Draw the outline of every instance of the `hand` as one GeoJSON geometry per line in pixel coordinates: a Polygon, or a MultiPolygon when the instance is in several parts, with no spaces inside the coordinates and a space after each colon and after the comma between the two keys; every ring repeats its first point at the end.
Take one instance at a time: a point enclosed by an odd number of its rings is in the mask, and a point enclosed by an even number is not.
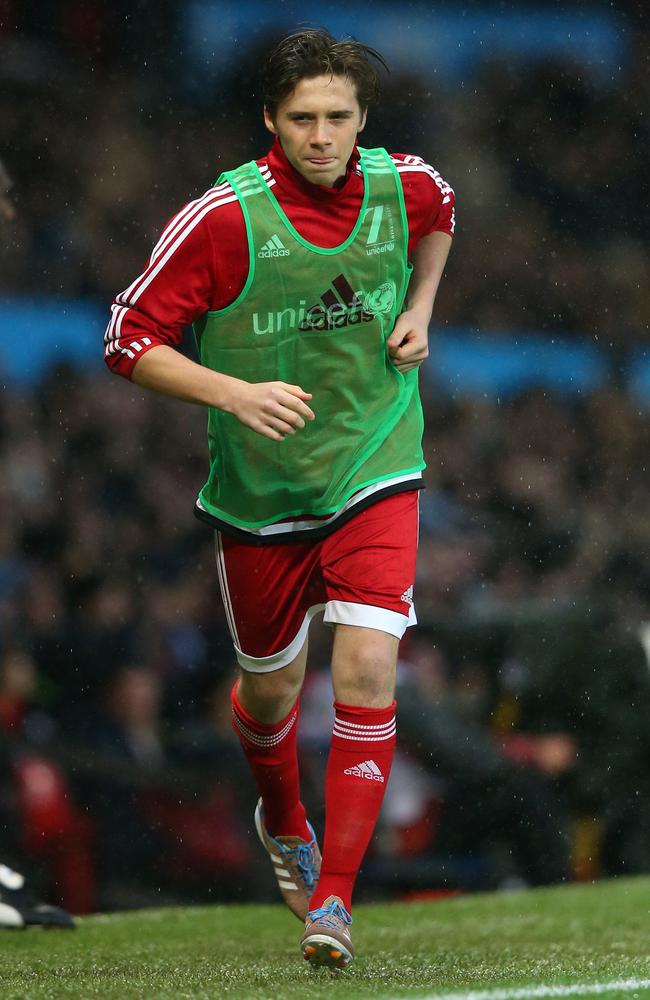
{"type": "Polygon", "coordinates": [[[428,324],[421,319],[413,310],[404,312],[398,317],[393,331],[387,341],[387,348],[390,356],[396,368],[403,374],[415,368],[419,367],[428,356],[428,324]]]}
{"type": "Polygon", "coordinates": [[[287,436],[305,427],[305,420],[315,420],[315,415],[306,402],[312,398],[311,394],[306,392],[299,387],[281,382],[251,383],[240,381],[234,399],[225,409],[233,414],[241,423],[262,435],[274,441],[282,441],[287,436]]]}

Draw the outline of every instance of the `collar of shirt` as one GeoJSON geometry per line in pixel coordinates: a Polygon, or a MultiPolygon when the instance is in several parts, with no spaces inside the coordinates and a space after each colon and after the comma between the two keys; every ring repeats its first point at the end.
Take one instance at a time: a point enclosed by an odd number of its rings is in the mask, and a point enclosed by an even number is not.
{"type": "Polygon", "coordinates": [[[332,187],[314,184],[305,179],[289,162],[277,136],[267,158],[268,166],[277,185],[276,194],[287,195],[300,191],[303,197],[322,202],[330,203],[334,200],[357,194],[363,191],[363,177],[358,167],[359,159],[359,153],[356,145],[348,162],[345,176],[342,182],[332,187]]]}

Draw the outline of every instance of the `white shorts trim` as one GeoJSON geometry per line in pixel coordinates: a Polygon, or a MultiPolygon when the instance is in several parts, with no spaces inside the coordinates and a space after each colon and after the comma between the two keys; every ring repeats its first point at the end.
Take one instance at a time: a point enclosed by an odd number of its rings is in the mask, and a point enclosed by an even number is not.
{"type": "Polygon", "coordinates": [[[325,624],[340,624],[370,628],[388,633],[401,639],[407,627],[417,624],[417,619],[414,607],[410,604],[408,616],[400,613],[379,607],[350,602],[336,601],[329,601],[326,606],[324,620],[325,624]]]}
{"type": "Polygon", "coordinates": [[[296,635],[289,645],[282,650],[266,657],[256,658],[245,653],[234,643],[235,653],[239,664],[243,669],[253,673],[267,673],[283,668],[293,661],[305,644],[311,619],[321,611],[325,611],[324,620],[325,624],[340,624],[370,628],[387,633],[401,639],[408,627],[418,623],[414,607],[410,606],[408,616],[387,609],[350,602],[336,601],[329,601],[326,605],[320,604],[309,608],[296,635]]]}
{"type": "Polygon", "coordinates": [[[227,577],[221,532],[215,530],[215,553],[218,576],[224,608],[228,625],[235,648],[239,646],[239,638],[237,632],[236,624],[228,587],[227,577]]]}
{"type": "Polygon", "coordinates": [[[235,644],[235,653],[240,666],[245,670],[255,673],[267,673],[284,667],[293,661],[302,648],[307,637],[310,622],[315,615],[325,609],[326,605],[318,604],[309,608],[295,637],[285,649],[265,657],[257,658],[247,655],[235,644]]]}

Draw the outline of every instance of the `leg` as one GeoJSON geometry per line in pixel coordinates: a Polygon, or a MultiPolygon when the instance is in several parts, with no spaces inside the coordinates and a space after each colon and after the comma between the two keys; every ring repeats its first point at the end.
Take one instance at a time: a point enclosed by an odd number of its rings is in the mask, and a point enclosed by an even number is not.
{"type": "Polygon", "coordinates": [[[354,883],[376,823],[391,769],[396,734],[394,692],[398,637],[377,630],[338,624],[336,628],[332,665],[336,717],[326,775],[326,827],[320,883],[309,906],[317,908],[332,895],[338,897],[349,912],[354,883]]]}
{"type": "Polygon", "coordinates": [[[373,629],[338,624],[335,628],[335,636],[332,659],[332,681],[336,700],[347,705],[357,705],[371,708],[382,709],[391,705],[394,698],[397,655],[399,640],[395,635],[373,629]]]}
{"type": "Polygon", "coordinates": [[[297,749],[299,698],[306,665],[308,625],[314,613],[324,606],[322,582],[317,571],[319,554],[317,546],[283,545],[261,548],[217,535],[217,562],[224,606],[242,672],[231,694],[233,723],[261,796],[254,815],[257,832],[272,860],[282,896],[295,914],[304,919],[320,867],[320,852],[301,801],[297,749]]]}
{"type": "Polygon", "coordinates": [[[283,719],[294,706],[300,693],[305,674],[308,644],[306,640],[304,645],[296,657],[287,666],[265,673],[255,673],[242,669],[237,689],[237,695],[240,705],[253,717],[263,724],[272,725],[283,719]]]}
{"type": "Polygon", "coordinates": [[[260,840],[270,856],[281,894],[292,912],[302,920],[306,917],[310,899],[319,877],[321,858],[314,831],[308,822],[301,799],[297,747],[298,697],[305,669],[307,645],[306,641],[298,656],[286,666],[270,673],[254,674],[244,670],[232,693],[233,723],[260,793],[260,797],[255,812],[255,826],[260,840]]]}
{"type": "Polygon", "coordinates": [[[265,828],[274,837],[297,837],[309,841],[311,837],[304,808],[300,798],[300,778],[298,766],[297,739],[300,691],[305,672],[307,645],[306,641],[297,657],[284,667],[265,673],[254,673],[244,669],[232,692],[232,710],[234,726],[261,796],[265,828]]]}
{"type": "Polygon", "coordinates": [[[284,667],[267,673],[253,673],[244,669],[232,692],[233,722],[261,796],[265,828],[274,837],[298,837],[308,841],[311,836],[300,795],[297,747],[298,699],[305,671],[307,647],[306,641],[297,657],[284,667]]]}
{"type": "Polygon", "coordinates": [[[417,531],[417,497],[411,493],[385,499],[357,516],[324,543],[323,573],[329,590],[325,620],[336,624],[332,666],[336,716],[326,776],[326,825],[321,879],[309,906],[318,910],[332,896],[337,897],[349,912],[354,882],[375,826],[391,769],[396,733],[394,692],[398,643],[408,624],[413,620],[410,597],[414,577],[417,531]]]}
{"type": "Polygon", "coordinates": [[[314,572],[318,562],[317,547],[291,544],[258,547],[217,533],[217,562],[223,600],[242,674],[232,693],[233,721],[262,798],[267,829],[274,836],[310,837],[304,809],[300,801],[296,738],[298,715],[298,699],[305,672],[309,621],[319,606],[319,576],[314,572]]]}

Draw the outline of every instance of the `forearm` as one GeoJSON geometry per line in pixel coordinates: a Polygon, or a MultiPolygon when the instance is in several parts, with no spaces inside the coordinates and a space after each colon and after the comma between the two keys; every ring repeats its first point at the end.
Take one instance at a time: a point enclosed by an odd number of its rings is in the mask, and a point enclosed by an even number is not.
{"type": "Polygon", "coordinates": [[[133,369],[132,381],[138,385],[181,400],[225,410],[230,410],[233,397],[241,385],[240,380],[212,370],[189,359],[173,348],[165,345],[157,345],[141,356],[133,369]]]}
{"type": "Polygon", "coordinates": [[[445,233],[435,232],[423,238],[418,245],[413,255],[414,269],[409,288],[405,310],[398,317],[394,328],[387,342],[388,351],[397,369],[404,374],[421,365],[428,355],[428,328],[438,287],[451,244],[451,237],[445,233]]]}
{"type": "Polygon", "coordinates": [[[158,344],[139,358],[132,373],[132,381],[138,385],[182,400],[212,407],[233,415],[241,423],[263,436],[275,441],[279,441],[303,428],[306,420],[314,420],[314,413],[306,403],[312,396],[300,387],[281,382],[253,383],[220,373],[189,360],[173,348],[158,344]]]}
{"type": "Polygon", "coordinates": [[[414,270],[409,287],[406,309],[416,313],[427,326],[431,318],[436,295],[452,242],[451,237],[444,232],[434,232],[423,238],[418,245],[413,255],[414,270]]]}

